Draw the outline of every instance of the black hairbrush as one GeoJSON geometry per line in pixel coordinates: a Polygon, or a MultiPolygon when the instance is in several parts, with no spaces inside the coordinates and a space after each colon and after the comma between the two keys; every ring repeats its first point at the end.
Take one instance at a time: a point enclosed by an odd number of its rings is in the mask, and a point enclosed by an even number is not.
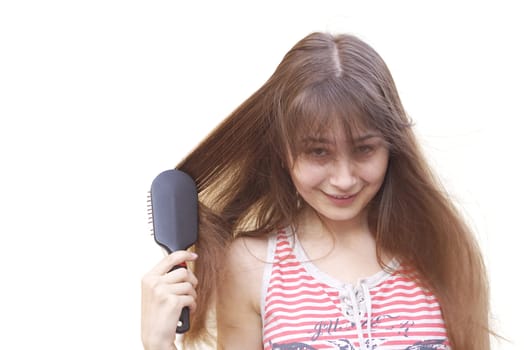
{"type": "MultiPolygon", "coordinates": [[[[196,242],[198,234],[198,197],[195,183],[189,175],[179,170],[174,169],[162,172],[152,182],[150,194],[150,212],[153,229],[153,234],[155,241],[169,253],[179,250],[186,250],[196,242]]],[[[183,308],[176,330],[177,333],[185,333],[189,328],[189,310],[187,306],[183,308]]],[[[186,266],[184,265],[178,265],[174,269],[186,266]]]]}

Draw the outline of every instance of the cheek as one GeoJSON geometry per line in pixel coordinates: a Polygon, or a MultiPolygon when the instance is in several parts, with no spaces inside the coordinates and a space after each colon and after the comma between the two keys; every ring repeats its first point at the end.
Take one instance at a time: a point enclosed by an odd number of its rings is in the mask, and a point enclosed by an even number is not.
{"type": "Polygon", "coordinates": [[[385,175],[387,171],[388,163],[388,157],[384,158],[381,158],[371,163],[367,164],[362,168],[360,173],[362,178],[368,183],[372,184],[381,185],[384,179],[385,175]]]}
{"type": "Polygon", "coordinates": [[[325,177],[325,171],[322,167],[316,166],[309,164],[296,164],[291,173],[293,182],[295,186],[299,191],[308,189],[317,185],[321,183],[325,177]]]}

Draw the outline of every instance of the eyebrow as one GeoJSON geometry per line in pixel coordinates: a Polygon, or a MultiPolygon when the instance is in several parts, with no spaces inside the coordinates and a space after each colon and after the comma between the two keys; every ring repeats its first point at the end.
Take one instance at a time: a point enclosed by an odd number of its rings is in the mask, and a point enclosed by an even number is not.
{"type": "Polygon", "coordinates": [[[303,144],[304,143],[324,143],[326,144],[333,143],[331,139],[323,137],[317,137],[309,136],[302,139],[303,144]]]}
{"type": "Polygon", "coordinates": [[[355,140],[354,138],[354,142],[362,142],[366,140],[371,138],[380,137],[380,135],[375,133],[370,133],[357,137],[355,140]]]}
{"type": "MultiPolygon", "coordinates": [[[[304,143],[318,143],[329,144],[333,143],[332,139],[324,137],[320,137],[308,136],[301,141],[304,143]]],[[[380,137],[380,135],[376,133],[369,133],[359,136],[352,141],[355,143],[363,142],[371,138],[380,137]]]]}

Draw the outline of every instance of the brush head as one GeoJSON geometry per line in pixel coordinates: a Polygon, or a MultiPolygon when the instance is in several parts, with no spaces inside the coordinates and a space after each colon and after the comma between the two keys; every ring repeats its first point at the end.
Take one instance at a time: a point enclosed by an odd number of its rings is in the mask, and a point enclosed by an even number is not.
{"type": "Polygon", "coordinates": [[[198,228],[198,197],[195,183],[189,175],[177,169],[172,169],[160,173],[152,182],[150,194],[150,211],[153,227],[153,234],[155,241],[169,253],[179,250],[185,250],[194,244],[197,240],[198,228]]]}

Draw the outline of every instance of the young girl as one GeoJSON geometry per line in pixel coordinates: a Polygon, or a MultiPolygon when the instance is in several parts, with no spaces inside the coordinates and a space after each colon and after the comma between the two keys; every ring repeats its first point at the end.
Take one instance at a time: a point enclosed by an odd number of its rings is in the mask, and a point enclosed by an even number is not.
{"type": "Polygon", "coordinates": [[[198,184],[200,205],[200,237],[196,249],[199,257],[189,252],[177,252],[163,259],[143,280],[142,337],[145,349],[174,349],[175,327],[182,306],[191,306],[192,327],[183,339],[187,346],[208,341],[216,319],[218,349],[476,349],[489,349],[488,294],[486,275],[481,254],[474,237],[429,168],[421,152],[387,66],[371,47],[354,36],[312,33],[300,41],[289,51],[268,81],[214,130],[177,168],[190,174],[198,184]],[[174,264],[195,260],[194,268],[199,284],[191,271],[180,269],[167,273],[174,264]]]}

